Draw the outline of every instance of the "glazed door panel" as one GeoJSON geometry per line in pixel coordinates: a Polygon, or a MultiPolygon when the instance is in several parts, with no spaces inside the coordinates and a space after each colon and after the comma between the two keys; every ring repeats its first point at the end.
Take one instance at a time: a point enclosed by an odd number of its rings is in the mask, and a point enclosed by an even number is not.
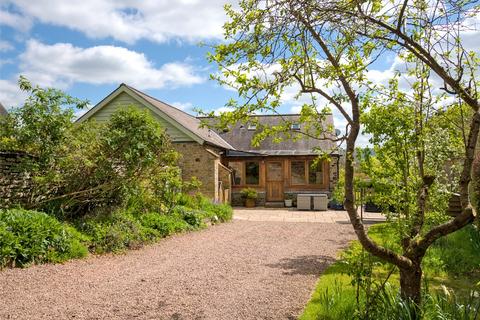
{"type": "Polygon", "coordinates": [[[266,201],[284,201],[284,192],[283,188],[284,184],[284,170],[282,161],[270,161],[266,163],[266,201]]]}

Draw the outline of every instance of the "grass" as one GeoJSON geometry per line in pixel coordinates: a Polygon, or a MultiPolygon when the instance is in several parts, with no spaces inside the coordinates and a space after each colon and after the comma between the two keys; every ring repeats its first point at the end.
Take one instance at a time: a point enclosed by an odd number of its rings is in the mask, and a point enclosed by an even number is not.
{"type": "MultiPolygon", "coordinates": [[[[383,262],[365,253],[358,241],[354,241],[340,256],[339,260],[328,268],[320,278],[310,300],[306,306],[300,319],[304,320],[323,319],[366,319],[366,304],[372,310],[367,316],[371,319],[408,319],[415,316],[409,313],[412,308],[398,296],[399,286],[399,276],[397,268],[392,272],[392,265],[383,262]],[[370,278],[365,272],[365,265],[372,265],[372,273],[370,278]],[[360,290],[358,296],[356,286],[361,284],[365,288],[371,291],[360,290]],[[387,277],[384,289],[378,289],[387,277]],[[371,279],[371,286],[365,283],[371,279]]],[[[436,242],[427,252],[422,265],[424,273],[424,294],[422,312],[423,319],[473,319],[480,307],[477,295],[480,290],[480,232],[473,226],[469,226],[436,242]],[[477,292],[474,296],[471,292],[477,292]]],[[[386,223],[373,226],[369,229],[369,235],[376,241],[394,250],[399,250],[397,243],[398,235],[394,223],[386,223]]]]}

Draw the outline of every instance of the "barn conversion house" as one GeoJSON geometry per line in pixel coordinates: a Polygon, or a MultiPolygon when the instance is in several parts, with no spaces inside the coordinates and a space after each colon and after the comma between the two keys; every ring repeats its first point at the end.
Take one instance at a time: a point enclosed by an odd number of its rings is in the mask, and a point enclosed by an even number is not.
{"type": "MultiPolygon", "coordinates": [[[[152,97],[125,84],[121,85],[76,121],[81,122],[92,118],[99,122],[108,120],[111,114],[118,108],[125,106],[133,106],[150,111],[166,130],[172,141],[174,147],[182,156],[179,164],[184,180],[196,176],[202,184],[200,191],[205,195],[218,202],[228,201],[235,205],[242,205],[240,191],[247,187],[256,189],[259,195],[257,205],[274,204],[282,204],[285,199],[296,199],[296,194],[307,193],[331,193],[338,177],[338,155],[333,153],[330,161],[314,162],[318,157],[318,150],[329,152],[335,148],[333,141],[313,139],[306,136],[296,140],[285,140],[276,144],[272,138],[267,138],[257,147],[252,147],[251,142],[258,126],[273,126],[285,121],[292,123],[291,130],[300,132],[302,128],[298,115],[254,115],[250,123],[243,124],[239,123],[228,130],[217,132],[202,126],[202,121],[209,120],[196,117],[152,97]]],[[[330,114],[325,120],[324,127],[333,127],[333,118],[330,114]]]]}

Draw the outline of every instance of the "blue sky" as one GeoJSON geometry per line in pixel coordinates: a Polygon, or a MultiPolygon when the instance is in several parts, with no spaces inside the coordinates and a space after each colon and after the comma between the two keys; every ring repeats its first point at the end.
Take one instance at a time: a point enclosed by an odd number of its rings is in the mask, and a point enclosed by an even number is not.
{"type": "Polygon", "coordinates": [[[86,1],[74,6],[69,5],[70,1],[24,1],[0,2],[0,100],[7,108],[21,103],[23,97],[19,95],[15,87],[19,75],[23,74],[36,84],[61,88],[70,94],[95,104],[113,90],[123,81],[160,99],[189,110],[195,107],[210,110],[221,107],[235,94],[208,79],[208,75],[217,69],[206,62],[206,54],[209,48],[198,46],[199,42],[215,43],[221,39],[221,27],[224,21],[223,1],[175,1],[161,5],[146,1],[142,5],[131,4],[127,1],[86,1]],[[201,12],[206,13],[199,18],[201,12]]]}
{"type": "MultiPolygon", "coordinates": [[[[20,74],[27,76],[36,85],[57,87],[76,97],[89,100],[92,106],[124,82],[157,98],[190,112],[195,108],[206,110],[220,110],[231,97],[235,97],[235,92],[224,88],[207,78],[217,67],[206,62],[206,54],[209,48],[197,46],[199,42],[216,43],[222,40],[222,26],[225,20],[223,6],[227,0],[145,0],[141,1],[127,0],[83,0],[73,5],[69,0],[0,0],[0,102],[7,107],[19,105],[24,97],[18,90],[16,83],[20,74]]],[[[375,65],[368,76],[375,82],[384,82],[391,76],[399,61],[393,55],[385,55],[375,65]]],[[[293,90],[287,93],[280,111],[287,113],[298,111],[302,101],[295,101],[293,90]]],[[[469,34],[466,43],[478,52],[480,45],[480,34],[477,29],[469,34]]],[[[336,126],[342,129],[346,123],[334,111],[336,126]]]]}

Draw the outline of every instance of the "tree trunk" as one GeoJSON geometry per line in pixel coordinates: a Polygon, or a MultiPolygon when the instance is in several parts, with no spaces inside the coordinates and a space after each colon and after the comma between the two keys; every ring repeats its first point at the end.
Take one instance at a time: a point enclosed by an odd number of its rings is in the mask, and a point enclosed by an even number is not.
{"type": "Polygon", "coordinates": [[[400,278],[401,294],[402,298],[410,300],[414,302],[419,306],[421,302],[421,286],[422,270],[419,264],[415,264],[410,268],[400,268],[400,278]]]}

